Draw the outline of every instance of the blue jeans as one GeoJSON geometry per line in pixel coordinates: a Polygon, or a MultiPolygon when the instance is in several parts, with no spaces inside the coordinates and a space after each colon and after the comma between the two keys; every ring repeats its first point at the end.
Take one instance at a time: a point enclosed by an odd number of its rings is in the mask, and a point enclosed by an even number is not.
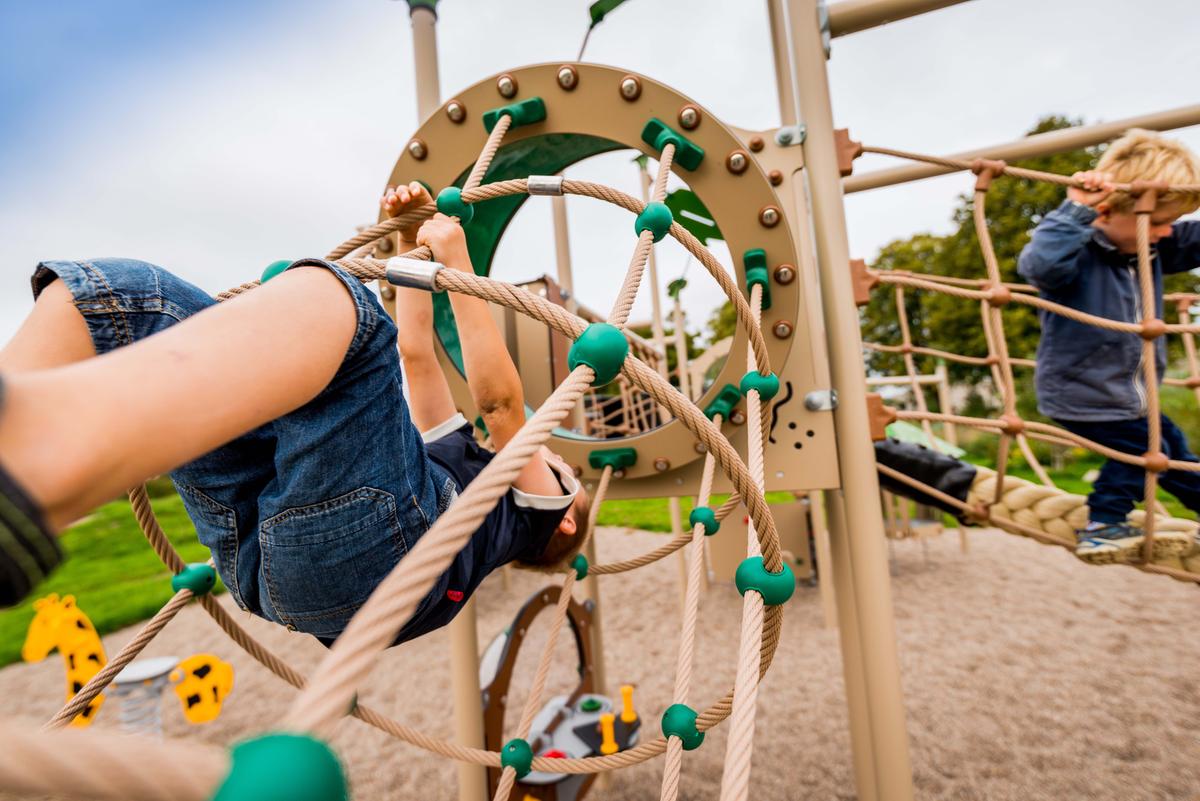
{"type": "MultiPolygon", "coordinates": [[[[1145,472],[1141,468],[1111,459],[1104,464],[1088,498],[1090,521],[1102,523],[1124,522],[1136,503],[1144,499],[1145,472]]],[[[1140,456],[1148,450],[1148,417],[1130,420],[1106,421],[1084,421],[1056,420],[1067,430],[1118,451],[1140,456]]],[[[1200,473],[1169,469],[1159,476],[1160,485],[1193,511],[1200,514],[1200,473]]],[[[1161,417],[1162,449],[1170,459],[1193,462],[1200,461],[1191,453],[1185,436],[1164,413],[1161,417]]]]}
{"type": "MultiPolygon", "coordinates": [[[[395,326],[370,290],[336,267],[316,260],[307,263],[328,267],[347,287],[357,311],[357,328],[341,366],[327,387],[311,402],[175,470],[171,475],[203,544],[211,550],[222,579],[239,607],[328,642],[338,635],[373,590],[448,506],[454,491],[453,479],[429,460],[403,397],[395,326]]],[[[64,282],[87,325],[98,354],[150,336],[216,303],[207,293],[154,265],[122,258],[88,261],[53,261],[40,264],[33,280],[35,296],[56,277],[64,282]]],[[[231,398],[254,387],[228,387],[231,398]]]]}

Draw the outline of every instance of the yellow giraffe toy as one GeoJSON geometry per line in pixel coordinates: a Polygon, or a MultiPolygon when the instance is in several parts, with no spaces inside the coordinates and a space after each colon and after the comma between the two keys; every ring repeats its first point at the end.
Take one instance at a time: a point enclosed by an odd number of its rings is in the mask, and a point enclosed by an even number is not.
{"type": "MultiPolygon", "coordinates": [[[[107,663],[102,643],[88,617],[77,607],[73,596],[67,595],[60,599],[56,593],[34,602],[35,616],[29,627],[22,651],[22,658],[28,662],[39,662],[57,647],[66,665],[66,696],[68,701],[107,663]]],[[[72,721],[71,726],[85,727],[91,724],[104,700],[103,693],[91,701],[72,721]]]]}

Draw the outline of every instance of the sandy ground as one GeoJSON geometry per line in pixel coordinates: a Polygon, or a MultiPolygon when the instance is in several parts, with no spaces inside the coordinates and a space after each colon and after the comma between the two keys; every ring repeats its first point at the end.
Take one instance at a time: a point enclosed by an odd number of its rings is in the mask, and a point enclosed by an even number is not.
{"type": "MultiPolygon", "coordinates": [[[[1086,567],[1064,552],[997,532],[973,531],[969,556],[960,554],[956,536],[892,544],[893,590],[917,796],[928,799],[1171,799],[1200,797],[1200,642],[1195,621],[1200,597],[1195,587],[1128,569],[1086,567]]],[[[802,587],[788,606],[781,649],[760,693],[751,797],[761,801],[805,798],[854,799],[838,633],[823,628],[818,591],[802,587]]],[[[607,578],[602,585],[610,682],[636,683],[638,705],[653,730],[671,692],[678,633],[678,567],[673,558],[634,574],[607,578]]],[[[279,721],[295,694],[233,645],[199,608],[187,608],[147,650],[146,655],[214,653],[236,665],[236,687],[219,721],[204,727],[188,727],[172,694],[164,711],[168,735],[226,743],[279,721]]],[[[333,743],[345,755],[357,799],[456,799],[454,766],[347,719],[333,743]]],[[[387,652],[361,695],[364,701],[430,733],[451,734],[448,645],[443,632],[387,652]]],[[[716,586],[703,600],[694,705],[711,703],[732,682],[740,616],[740,601],[731,587],[716,586]]],[[[45,719],[61,702],[62,664],[54,657],[41,664],[14,666],[0,672],[0,715],[45,719]]],[[[480,646],[507,624],[522,600],[541,585],[541,577],[517,572],[507,592],[496,575],[480,589],[480,646]]],[[[683,798],[716,798],[726,741],[720,728],[684,762],[683,798]]],[[[325,652],[317,643],[248,617],[249,628],[307,674],[325,652]]],[[[660,760],[617,774],[610,789],[590,797],[634,801],[659,798],[660,760]]],[[[663,540],[655,535],[608,528],[599,539],[603,561],[644,552],[663,540]]],[[[536,630],[523,650],[517,676],[530,680],[542,639],[536,630]]],[[[563,645],[550,690],[569,687],[574,660],[563,645]]],[[[111,654],[133,634],[126,630],[106,638],[111,654]]],[[[509,725],[514,726],[523,689],[510,698],[509,725]]],[[[114,725],[115,709],[102,711],[97,727],[114,725]]]]}

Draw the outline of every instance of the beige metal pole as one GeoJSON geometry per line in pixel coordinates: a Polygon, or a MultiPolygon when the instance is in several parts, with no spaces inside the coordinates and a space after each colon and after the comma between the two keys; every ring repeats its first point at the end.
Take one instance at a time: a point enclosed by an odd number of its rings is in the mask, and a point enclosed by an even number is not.
{"type": "Polygon", "coordinates": [[[784,4],[783,0],[767,0],[769,25],[771,34],[773,61],[775,69],[777,92],[780,110],[781,124],[785,126],[795,125],[797,120],[795,88],[788,44],[784,4]]]}
{"type": "MultiPolygon", "coordinates": [[[[1129,128],[1144,128],[1161,131],[1200,125],[1200,103],[1160,112],[1109,122],[1042,133],[1010,142],[959,153],[946,157],[955,160],[971,160],[983,157],[1010,161],[1065,152],[1106,142],[1120,135],[1129,128]]],[[[843,186],[846,194],[913,181],[955,172],[953,168],[923,163],[918,163],[846,177],[843,186]]]]}
{"type": "Polygon", "coordinates": [[[837,434],[837,453],[845,505],[830,533],[835,563],[843,547],[850,559],[848,580],[857,608],[860,648],[874,753],[876,783],[880,801],[910,801],[913,797],[912,773],[897,654],[890,584],[874,454],[868,423],[861,332],[848,268],[849,252],[827,74],[816,0],[789,0],[788,11],[801,117],[807,128],[804,153],[820,279],[820,292],[829,350],[831,376],[839,401],[833,413],[837,434]]]}
{"type": "Polygon", "coordinates": [[[416,73],[418,115],[422,123],[440,107],[440,84],[437,53],[436,26],[437,16],[433,3],[416,2],[409,1],[413,41],[413,54],[416,73]]]}
{"type": "Polygon", "coordinates": [[[828,7],[829,29],[831,37],[838,37],[963,3],[968,0],[843,0],[828,7]]]}
{"type": "MultiPolygon", "coordinates": [[[[947,366],[943,363],[939,363],[935,370],[937,394],[940,414],[953,414],[950,398],[950,389],[947,366]]],[[[943,423],[942,436],[952,445],[958,445],[956,424],[951,423],[943,423]]]]}
{"type": "Polygon", "coordinates": [[[837,624],[837,610],[833,582],[831,548],[823,494],[817,491],[806,492],[808,500],[812,534],[818,570],[818,585],[821,601],[824,628],[834,628],[837,624]]]}

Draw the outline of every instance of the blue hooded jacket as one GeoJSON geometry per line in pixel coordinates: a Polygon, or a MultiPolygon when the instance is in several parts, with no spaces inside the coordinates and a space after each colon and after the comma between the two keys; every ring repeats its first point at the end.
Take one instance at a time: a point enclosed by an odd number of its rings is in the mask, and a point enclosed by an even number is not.
{"type": "MultiPolygon", "coordinates": [[[[1110,421],[1138,419],[1147,416],[1147,399],[1141,367],[1142,340],[1137,334],[1105,330],[1049,312],[1038,310],[1042,332],[1037,351],[1036,385],[1039,412],[1054,419],[1081,421],[1110,421]]],[[[1092,223],[1098,215],[1092,208],[1067,200],[1038,224],[1018,260],[1018,272],[1048,300],[1094,315],[1125,322],[1138,322],[1142,315],[1136,255],[1121,253],[1092,223]]],[[[1162,318],[1162,274],[1185,272],[1200,265],[1200,221],[1176,222],[1172,235],[1159,240],[1151,249],[1156,317],[1162,318]]],[[[1165,338],[1156,340],[1157,377],[1161,383],[1166,367],[1165,338]]]]}

